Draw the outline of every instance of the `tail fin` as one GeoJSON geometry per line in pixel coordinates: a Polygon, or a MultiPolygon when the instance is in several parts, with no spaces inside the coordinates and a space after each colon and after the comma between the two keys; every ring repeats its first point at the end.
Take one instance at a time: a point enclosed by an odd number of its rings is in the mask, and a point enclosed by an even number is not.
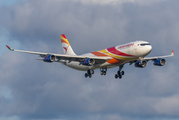
{"type": "Polygon", "coordinates": [[[73,50],[66,37],[65,34],[61,34],[63,35],[60,35],[62,45],[64,53],[64,54],[71,55],[76,55],[73,50]]]}

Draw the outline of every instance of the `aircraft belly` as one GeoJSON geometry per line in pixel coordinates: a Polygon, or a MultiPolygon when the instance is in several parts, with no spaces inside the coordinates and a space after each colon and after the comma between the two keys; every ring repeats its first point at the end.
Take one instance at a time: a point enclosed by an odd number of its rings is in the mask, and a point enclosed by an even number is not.
{"type": "Polygon", "coordinates": [[[67,61],[66,66],[67,66],[74,69],[82,71],[87,71],[89,68],[90,70],[89,66],[82,65],[81,66],[79,62],[75,62],[73,61],[68,63],[67,61]]]}
{"type": "Polygon", "coordinates": [[[81,66],[79,62],[75,62],[73,61],[69,63],[67,62],[65,65],[71,68],[82,71],[86,71],[90,69],[94,69],[93,70],[95,69],[106,68],[104,67],[109,68],[117,67],[119,65],[115,64],[110,64],[106,62],[107,63],[100,64],[96,64],[92,66],[88,66],[84,65],[81,64],[81,66]]]}

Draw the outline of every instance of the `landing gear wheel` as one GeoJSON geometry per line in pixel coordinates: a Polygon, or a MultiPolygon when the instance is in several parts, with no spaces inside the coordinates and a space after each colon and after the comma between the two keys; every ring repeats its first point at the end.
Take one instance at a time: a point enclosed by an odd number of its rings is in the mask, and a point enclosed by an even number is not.
{"type": "Polygon", "coordinates": [[[120,65],[119,67],[119,71],[118,69],[117,74],[115,74],[115,78],[118,78],[118,76],[120,80],[124,74],[124,71],[121,71],[123,67],[123,65],[120,65]]]}
{"type": "Polygon", "coordinates": [[[103,71],[101,71],[100,74],[103,75],[103,71]]]}
{"type": "Polygon", "coordinates": [[[121,72],[119,71],[116,73],[119,75],[121,75],[121,72]]]}
{"type": "Polygon", "coordinates": [[[94,74],[94,70],[91,70],[91,74],[94,74]]]}
{"type": "Polygon", "coordinates": [[[116,73],[115,76],[116,80],[118,77],[118,75],[116,73]]]}
{"type": "Polygon", "coordinates": [[[122,70],[121,75],[124,75],[124,71],[123,72],[122,70]]]}
{"type": "Polygon", "coordinates": [[[123,78],[122,77],[122,75],[119,75],[119,79],[123,78]]]}
{"type": "Polygon", "coordinates": [[[106,75],[107,71],[107,67],[103,68],[100,68],[100,74],[102,75],[106,75]]]}
{"type": "Polygon", "coordinates": [[[88,74],[86,72],[85,75],[86,79],[88,76],[88,74]]]}
{"type": "Polygon", "coordinates": [[[88,70],[87,73],[89,75],[91,75],[91,70],[88,70]]]}
{"type": "Polygon", "coordinates": [[[88,69],[86,74],[85,72],[85,76],[87,79],[88,75],[90,79],[92,76],[93,73],[94,75],[94,70],[89,69],[89,71],[88,69]]]}

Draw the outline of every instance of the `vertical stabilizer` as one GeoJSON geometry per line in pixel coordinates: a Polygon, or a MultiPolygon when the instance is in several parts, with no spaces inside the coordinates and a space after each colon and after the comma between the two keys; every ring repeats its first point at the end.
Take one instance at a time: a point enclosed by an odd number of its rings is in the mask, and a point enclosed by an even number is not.
{"type": "Polygon", "coordinates": [[[60,35],[62,46],[64,53],[64,54],[71,55],[76,55],[73,50],[66,37],[65,34],[61,34],[63,35],[60,35]]]}

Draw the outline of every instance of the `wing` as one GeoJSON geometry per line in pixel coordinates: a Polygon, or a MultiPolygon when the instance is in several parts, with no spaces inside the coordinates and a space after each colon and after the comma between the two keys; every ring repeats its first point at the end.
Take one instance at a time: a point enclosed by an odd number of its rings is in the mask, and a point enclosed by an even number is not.
{"type": "MultiPolygon", "coordinates": [[[[86,56],[72,55],[59,54],[49,53],[38,52],[28,51],[18,50],[10,48],[7,44],[6,46],[9,50],[14,51],[25,53],[34,54],[39,55],[39,56],[44,58],[45,57],[49,55],[54,55],[57,60],[56,62],[60,62],[58,61],[63,60],[76,61],[80,62],[84,61],[84,59],[90,58],[95,60],[95,63],[103,63],[113,58],[109,57],[96,57],[86,56]]],[[[42,59],[37,59],[40,60],[44,60],[42,59]]]]}
{"type": "Polygon", "coordinates": [[[174,52],[173,49],[170,55],[163,56],[153,57],[147,57],[143,58],[143,60],[147,60],[147,61],[151,60],[154,61],[161,58],[171,57],[174,56],[174,52]]]}
{"type": "Polygon", "coordinates": [[[174,51],[172,51],[170,55],[161,56],[151,57],[143,57],[145,58],[139,57],[138,59],[127,62],[128,64],[129,62],[131,66],[132,64],[137,62],[140,61],[147,61],[148,62],[150,60],[154,61],[159,59],[162,58],[170,57],[174,56],[174,51]]]}

